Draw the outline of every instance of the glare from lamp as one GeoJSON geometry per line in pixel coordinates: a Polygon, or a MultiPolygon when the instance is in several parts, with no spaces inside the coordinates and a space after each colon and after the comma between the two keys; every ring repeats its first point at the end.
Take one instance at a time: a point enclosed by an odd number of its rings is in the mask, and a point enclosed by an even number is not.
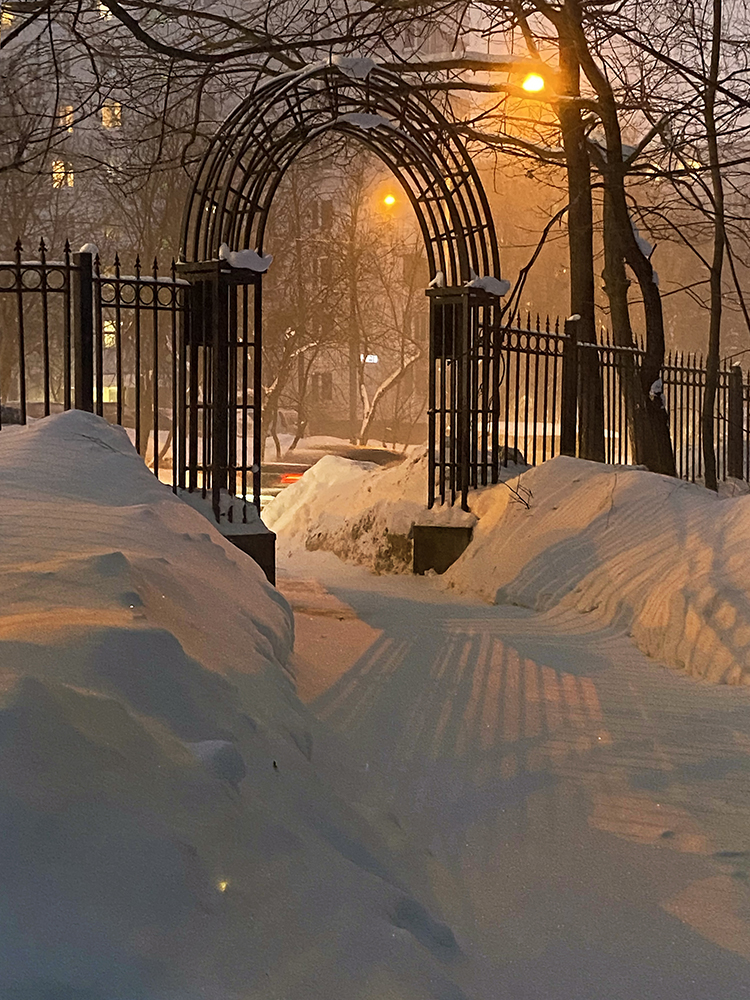
{"type": "Polygon", "coordinates": [[[535,93],[542,91],[545,86],[545,81],[543,77],[535,73],[529,73],[523,81],[522,87],[526,92],[535,93]]]}
{"type": "Polygon", "coordinates": [[[395,196],[391,194],[387,194],[384,199],[384,204],[389,207],[393,206],[395,204],[396,200],[395,196]]]}

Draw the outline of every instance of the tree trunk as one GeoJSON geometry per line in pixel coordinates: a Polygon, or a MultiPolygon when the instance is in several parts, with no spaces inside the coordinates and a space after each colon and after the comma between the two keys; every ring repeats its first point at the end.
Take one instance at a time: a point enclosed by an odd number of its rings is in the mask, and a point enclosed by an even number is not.
{"type": "MultiPolygon", "coordinates": [[[[568,192],[568,230],[570,273],[570,313],[579,315],[579,343],[596,343],[593,260],[593,214],[591,190],[591,169],[580,109],[564,102],[558,109],[566,161],[568,192]]],[[[580,371],[579,424],[579,453],[582,458],[598,461],[605,460],[603,388],[598,352],[590,348],[578,351],[580,371]]],[[[580,71],[573,40],[561,25],[559,40],[560,73],[564,94],[578,97],[580,71]]]]}
{"type": "MultiPolygon", "coordinates": [[[[675,476],[676,471],[667,415],[660,397],[649,398],[650,387],[659,376],[664,362],[664,331],[661,299],[651,264],[638,245],[628,210],[625,192],[625,172],[620,125],[614,95],[608,80],[592,57],[582,27],[578,0],[568,0],[565,8],[570,20],[578,59],[598,97],[598,107],[606,138],[606,159],[602,166],[603,181],[608,199],[609,227],[605,229],[605,239],[610,241],[608,263],[614,264],[615,257],[623,258],[635,275],[643,297],[646,326],[646,350],[640,373],[641,392],[635,418],[638,441],[636,451],[649,470],[675,476]]],[[[615,272],[612,276],[616,296],[620,276],[615,272]]],[[[619,309],[627,308],[627,297],[619,302],[619,309]]]]}
{"type": "Polygon", "coordinates": [[[726,238],[724,223],[724,195],[718,149],[715,110],[721,43],[722,19],[722,0],[713,0],[713,16],[711,56],[708,83],[705,91],[704,112],[712,188],[714,216],[713,251],[710,273],[710,316],[709,339],[706,367],[706,384],[701,416],[703,453],[706,488],[718,491],[714,431],[714,411],[719,372],[720,337],[722,313],[722,275],[726,238]]]}

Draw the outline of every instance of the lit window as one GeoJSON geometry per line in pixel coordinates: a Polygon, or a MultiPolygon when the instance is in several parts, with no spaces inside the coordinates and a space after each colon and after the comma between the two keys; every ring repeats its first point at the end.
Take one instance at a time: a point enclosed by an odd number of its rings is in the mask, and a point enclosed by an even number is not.
{"type": "Polygon", "coordinates": [[[2,9],[0,13],[0,30],[6,30],[12,27],[14,18],[14,14],[6,9],[2,9]]]}
{"type": "Polygon", "coordinates": [[[53,188],[59,189],[66,188],[72,188],[74,184],[74,173],[71,164],[61,159],[57,159],[52,162],[52,180],[53,188]]]}
{"type": "Polygon", "coordinates": [[[65,129],[70,133],[73,133],[74,115],[74,107],[71,105],[63,105],[58,108],[57,118],[59,127],[65,129]]]}
{"type": "Polygon", "coordinates": [[[98,6],[98,11],[100,19],[108,20],[112,19],[113,15],[110,9],[103,3],[99,1],[98,6]]]}
{"type": "Polygon", "coordinates": [[[115,100],[108,100],[101,109],[102,123],[103,127],[109,129],[122,127],[122,106],[120,102],[115,100]]]}

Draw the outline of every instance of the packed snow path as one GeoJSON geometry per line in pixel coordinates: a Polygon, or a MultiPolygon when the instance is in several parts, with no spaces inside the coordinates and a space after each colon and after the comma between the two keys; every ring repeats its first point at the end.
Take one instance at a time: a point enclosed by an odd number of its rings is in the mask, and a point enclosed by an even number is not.
{"type": "Polygon", "coordinates": [[[279,587],[295,607],[297,690],[321,720],[349,739],[359,767],[390,790],[393,814],[417,850],[426,849],[434,899],[462,948],[497,977],[485,1000],[672,1000],[709,1000],[750,996],[750,690],[698,682],[644,657],[623,632],[590,624],[586,616],[570,610],[540,614],[516,607],[479,605],[438,591],[428,580],[375,577],[326,553],[296,553],[281,570],[279,587]]]}

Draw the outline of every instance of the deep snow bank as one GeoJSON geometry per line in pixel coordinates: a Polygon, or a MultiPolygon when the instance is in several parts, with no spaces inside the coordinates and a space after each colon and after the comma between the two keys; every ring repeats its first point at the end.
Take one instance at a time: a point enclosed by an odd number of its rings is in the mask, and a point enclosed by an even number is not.
{"type": "Polygon", "coordinates": [[[326,998],[380,995],[424,997],[462,995],[448,967],[462,952],[452,934],[430,911],[425,879],[419,902],[406,886],[421,882],[417,867],[388,845],[404,836],[397,823],[384,820],[340,759],[326,759],[326,737],[297,699],[284,668],[292,643],[291,611],[252,561],[223,540],[207,520],[176,498],[148,472],[122,431],[89,414],[73,412],[0,433],[0,903],[0,995],[25,1000],[193,1000],[199,998],[326,998]],[[365,803],[374,821],[363,819],[365,803]]]}
{"type": "Polygon", "coordinates": [[[315,464],[300,480],[280,493],[264,510],[263,518],[268,527],[277,532],[281,545],[302,546],[309,550],[325,549],[348,561],[364,565],[376,572],[410,572],[412,565],[412,529],[415,524],[437,524],[474,525],[476,517],[455,507],[438,507],[430,511],[426,510],[427,464],[426,456],[416,456],[388,469],[328,455],[315,464]]]}
{"type": "Polygon", "coordinates": [[[521,482],[533,493],[529,510],[517,503],[504,487],[495,487],[478,496],[472,505],[479,518],[471,546],[445,575],[445,584],[495,603],[513,603],[541,610],[567,604],[598,621],[626,625],[640,648],[649,655],[711,681],[750,683],[750,496],[722,499],[704,488],[632,468],[606,466],[560,456],[524,474],[521,482]]]}
{"type": "Polygon", "coordinates": [[[426,511],[424,498],[427,475],[425,458],[412,459],[395,468],[380,471],[335,458],[323,460],[267,507],[267,522],[278,532],[280,547],[325,548],[350,562],[361,563],[378,572],[409,572],[411,564],[410,527],[418,523],[475,523],[473,539],[465,553],[441,579],[441,584],[492,603],[512,603],[540,610],[569,605],[600,623],[623,625],[646,654],[711,681],[750,684],[750,495],[718,497],[705,488],[632,468],[608,466],[560,456],[513,479],[513,470],[504,470],[508,482],[470,494],[471,515],[449,507],[426,511]],[[532,492],[528,510],[508,488],[519,484],[532,492]]]}

